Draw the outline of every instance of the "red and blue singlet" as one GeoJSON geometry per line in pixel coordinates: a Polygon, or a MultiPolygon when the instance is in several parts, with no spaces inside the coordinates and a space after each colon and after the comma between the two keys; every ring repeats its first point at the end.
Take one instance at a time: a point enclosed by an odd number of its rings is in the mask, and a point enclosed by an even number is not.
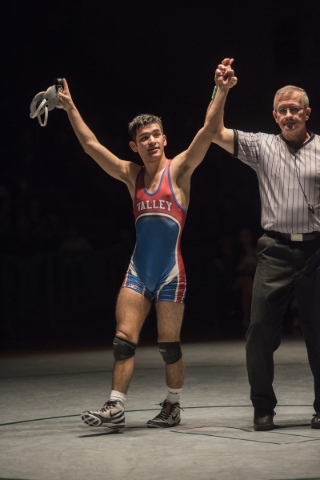
{"type": "Polygon", "coordinates": [[[146,190],[144,183],[144,177],[145,167],[142,168],[137,176],[134,201],[134,214],[136,225],[136,245],[122,287],[130,288],[151,300],[183,303],[186,289],[186,278],[184,265],[181,253],[181,237],[187,213],[177,201],[173,190],[170,172],[171,160],[168,160],[162,173],[157,190],[151,193],[146,190]]]}

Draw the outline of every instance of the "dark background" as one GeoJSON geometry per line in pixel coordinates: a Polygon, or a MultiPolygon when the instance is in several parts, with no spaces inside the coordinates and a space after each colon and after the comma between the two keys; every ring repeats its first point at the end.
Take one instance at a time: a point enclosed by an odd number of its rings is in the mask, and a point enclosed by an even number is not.
{"type": "MultiPolygon", "coordinates": [[[[34,349],[108,345],[113,336],[115,300],[134,245],[134,226],[131,202],[125,186],[109,177],[81,150],[64,112],[56,109],[51,112],[45,129],[29,117],[29,107],[33,97],[50,86],[55,77],[67,78],[73,98],[83,117],[102,143],[122,159],[139,161],[128,146],[127,124],[136,114],[150,112],[161,116],[168,139],[167,156],[172,157],[187,147],[202,124],[214,85],[213,79],[216,66],[224,57],[233,57],[238,84],[229,94],[225,117],[226,126],[247,131],[279,133],[271,114],[274,91],[289,83],[306,88],[313,111],[309,124],[310,130],[320,133],[319,79],[320,67],[320,2],[316,0],[301,2],[290,0],[159,1],[143,0],[91,1],[12,0],[1,2],[2,74],[1,117],[0,239],[1,253],[1,348],[6,352],[34,349]]],[[[258,186],[254,171],[212,144],[205,159],[193,176],[191,201],[182,244],[188,279],[188,291],[182,339],[186,341],[201,340],[243,335],[247,320],[243,305],[243,276],[250,280],[253,272],[238,272],[244,247],[238,236],[245,227],[253,248],[260,233],[260,208],[258,186]]],[[[155,319],[152,313],[142,332],[141,342],[156,342],[155,319]]],[[[285,321],[289,332],[295,322],[296,311],[294,301],[285,321]]]]}

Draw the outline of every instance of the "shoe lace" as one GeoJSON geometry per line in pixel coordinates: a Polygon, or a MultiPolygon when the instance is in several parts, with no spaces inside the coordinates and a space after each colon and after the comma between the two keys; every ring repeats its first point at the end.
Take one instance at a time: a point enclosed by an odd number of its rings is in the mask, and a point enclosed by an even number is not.
{"type": "Polygon", "coordinates": [[[101,409],[102,412],[105,412],[110,409],[116,407],[117,401],[109,400],[103,405],[103,407],[101,409]]]}
{"type": "Polygon", "coordinates": [[[160,412],[156,417],[162,420],[167,420],[170,415],[174,409],[174,408],[178,407],[180,409],[178,410],[183,410],[178,403],[171,404],[171,403],[165,400],[165,401],[155,405],[160,405],[162,408],[160,412]]]}

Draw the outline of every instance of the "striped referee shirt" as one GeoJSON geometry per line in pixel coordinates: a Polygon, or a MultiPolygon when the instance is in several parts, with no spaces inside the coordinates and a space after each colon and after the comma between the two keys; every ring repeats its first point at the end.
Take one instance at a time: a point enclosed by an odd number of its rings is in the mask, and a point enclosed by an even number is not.
{"type": "Polygon", "coordinates": [[[310,139],[297,150],[288,145],[282,136],[262,133],[247,133],[235,130],[235,141],[234,156],[254,169],[258,178],[261,201],[261,225],[266,230],[272,230],[284,233],[306,233],[320,230],[320,137],[310,132],[310,139]],[[314,213],[308,209],[308,203],[313,207],[314,213]]]}

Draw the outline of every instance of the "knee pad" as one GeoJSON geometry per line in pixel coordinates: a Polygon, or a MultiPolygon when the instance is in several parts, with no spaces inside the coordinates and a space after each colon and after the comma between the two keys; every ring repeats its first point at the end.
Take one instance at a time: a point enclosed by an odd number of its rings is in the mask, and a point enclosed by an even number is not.
{"type": "Polygon", "coordinates": [[[135,355],[135,351],[137,344],[134,343],[127,340],[124,340],[116,336],[113,341],[114,350],[113,351],[114,358],[116,361],[119,360],[123,360],[134,356],[135,355]]]}
{"type": "Polygon", "coordinates": [[[180,342],[159,342],[158,345],[160,354],[161,354],[163,359],[166,364],[172,364],[177,362],[182,357],[181,344],[180,342]]]}

